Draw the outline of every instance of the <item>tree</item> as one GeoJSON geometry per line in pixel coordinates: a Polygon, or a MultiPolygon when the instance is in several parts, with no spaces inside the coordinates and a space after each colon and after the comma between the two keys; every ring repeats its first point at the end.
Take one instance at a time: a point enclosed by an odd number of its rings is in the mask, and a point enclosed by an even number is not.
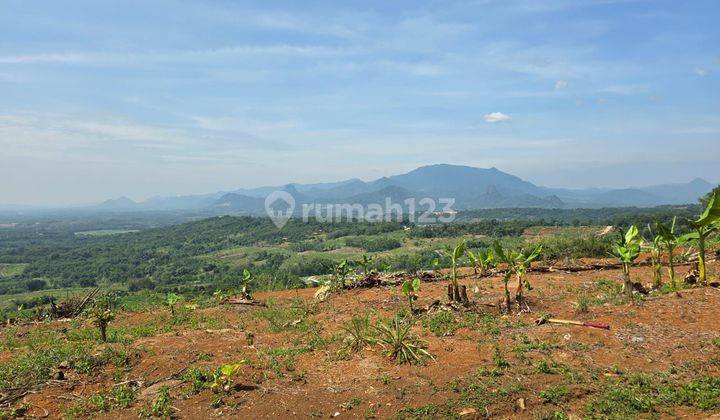
{"type": "Polygon", "coordinates": [[[705,210],[699,218],[695,220],[688,220],[688,224],[696,231],[683,236],[683,240],[697,240],[699,252],[698,255],[698,262],[699,280],[700,284],[706,284],[705,246],[707,238],[713,233],[720,229],[720,194],[713,193],[708,200],[705,210]]]}
{"type": "Polygon", "coordinates": [[[614,250],[615,255],[621,262],[623,270],[623,280],[624,278],[623,290],[626,296],[630,300],[632,300],[633,285],[630,275],[630,268],[634,261],[638,258],[640,251],[640,244],[638,240],[638,228],[632,224],[625,233],[620,229],[620,239],[615,243],[614,250]]]}

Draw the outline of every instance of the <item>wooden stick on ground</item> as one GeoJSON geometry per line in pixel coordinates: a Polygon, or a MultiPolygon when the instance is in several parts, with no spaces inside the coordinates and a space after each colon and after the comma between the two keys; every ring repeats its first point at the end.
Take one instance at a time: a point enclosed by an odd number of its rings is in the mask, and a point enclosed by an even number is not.
{"type": "Polygon", "coordinates": [[[575,325],[610,330],[610,325],[606,323],[589,321],[583,321],[569,320],[550,318],[541,318],[535,321],[538,326],[545,323],[551,323],[569,325],[575,325]]]}

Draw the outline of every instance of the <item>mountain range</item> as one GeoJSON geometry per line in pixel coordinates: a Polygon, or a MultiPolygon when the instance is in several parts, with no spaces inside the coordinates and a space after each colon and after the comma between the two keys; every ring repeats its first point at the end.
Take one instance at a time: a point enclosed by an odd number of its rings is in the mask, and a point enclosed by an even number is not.
{"type": "Polygon", "coordinates": [[[566,189],[542,187],[494,168],[480,168],[442,164],[421,167],[407,173],[378,179],[370,182],[354,179],[331,183],[305,184],[292,184],[245,189],[207,194],[170,197],[153,197],[142,202],[136,202],[124,197],[106,201],[95,207],[98,210],[118,211],[161,210],[204,210],[221,213],[265,214],[265,198],[274,191],[280,190],[291,194],[296,202],[296,212],[305,203],[327,204],[342,203],[367,205],[373,203],[384,204],[387,197],[394,203],[402,204],[404,200],[411,198],[418,200],[422,198],[455,198],[454,210],[468,209],[533,207],[542,208],[587,208],[635,206],[640,207],[693,203],[715,186],[699,177],[687,183],[613,189],[594,188],[582,189],[566,189]]]}

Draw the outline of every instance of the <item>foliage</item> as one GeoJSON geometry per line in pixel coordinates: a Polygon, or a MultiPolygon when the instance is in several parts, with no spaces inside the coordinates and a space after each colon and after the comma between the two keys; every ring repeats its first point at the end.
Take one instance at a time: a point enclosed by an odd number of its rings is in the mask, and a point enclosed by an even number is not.
{"type": "Polygon", "coordinates": [[[423,363],[425,359],[434,357],[425,349],[425,344],[411,332],[413,323],[402,319],[396,315],[393,319],[387,322],[380,322],[374,326],[378,335],[377,341],[386,351],[387,356],[395,360],[400,363],[407,363],[418,364],[423,363]]]}
{"type": "Polygon", "coordinates": [[[170,308],[172,316],[174,317],[175,315],[175,306],[178,302],[180,298],[179,297],[179,296],[174,293],[168,293],[165,303],[170,308]]]}
{"type": "Polygon", "coordinates": [[[418,299],[417,293],[418,293],[420,289],[421,283],[420,279],[416,277],[412,280],[406,280],[402,285],[402,293],[407,297],[410,311],[414,313],[413,302],[418,299]]]}
{"type": "Polygon", "coordinates": [[[371,326],[369,314],[364,316],[358,316],[354,317],[343,325],[341,329],[347,334],[343,341],[344,348],[352,351],[357,352],[368,346],[373,344],[376,342],[375,331],[371,326]]]}
{"type": "Polygon", "coordinates": [[[109,292],[101,295],[96,301],[90,312],[90,316],[92,317],[93,321],[99,330],[101,339],[103,342],[107,342],[107,328],[109,323],[115,319],[115,314],[114,310],[117,304],[117,295],[111,292],[109,292]]]}
{"type": "Polygon", "coordinates": [[[450,255],[451,261],[451,274],[452,296],[454,301],[459,302],[461,301],[459,286],[457,278],[457,268],[459,264],[460,260],[464,255],[466,250],[465,243],[460,241],[453,249],[450,255]]]}
{"type": "Polygon", "coordinates": [[[510,303],[508,286],[509,276],[511,272],[515,274],[518,284],[515,297],[518,305],[522,310],[523,300],[523,291],[526,286],[530,291],[531,287],[526,278],[526,274],[530,264],[540,256],[543,248],[542,244],[538,244],[530,253],[526,254],[520,251],[505,251],[498,241],[493,242],[493,249],[498,260],[508,264],[508,270],[503,279],[505,287],[506,305],[507,310],[510,311],[510,303]]]}
{"type": "Polygon", "coordinates": [[[495,266],[495,262],[494,255],[489,248],[478,250],[476,254],[472,250],[468,249],[467,252],[468,257],[473,265],[474,273],[483,276],[486,274],[487,270],[495,266]]]}
{"type": "Polygon", "coordinates": [[[714,192],[710,197],[705,209],[698,219],[686,221],[695,231],[684,236],[683,240],[696,240],[698,245],[698,260],[699,280],[701,284],[707,284],[705,259],[706,245],[706,241],[710,235],[720,229],[720,195],[714,192]]]}
{"type": "Polygon", "coordinates": [[[638,239],[638,228],[632,224],[625,233],[621,228],[619,238],[615,244],[614,249],[615,256],[620,260],[623,269],[624,281],[623,290],[628,300],[632,300],[633,286],[630,274],[630,267],[640,254],[640,242],[638,239]]]}

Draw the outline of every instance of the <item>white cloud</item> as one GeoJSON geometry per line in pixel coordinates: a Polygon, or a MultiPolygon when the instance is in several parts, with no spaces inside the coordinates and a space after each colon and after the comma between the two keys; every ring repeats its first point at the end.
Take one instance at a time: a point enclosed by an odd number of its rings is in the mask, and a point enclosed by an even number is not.
{"type": "Polygon", "coordinates": [[[563,89],[567,87],[568,83],[567,81],[563,80],[557,80],[555,83],[554,88],[557,90],[563,89]]]}
{"type": "Polygon", "coordinates": [[[697,68],[696,67],[695,72],[698,76],[704,77],[708,75],[709,75],[709,71],[703,68],[697,68]]]}
{"type": "Polygon", "coordinates": [[[510,116],[501,112],[493,112],[491,113],[485,114],[483,117],[487,123],[497,123],[506,122],[511,120],[510,116]]]}

